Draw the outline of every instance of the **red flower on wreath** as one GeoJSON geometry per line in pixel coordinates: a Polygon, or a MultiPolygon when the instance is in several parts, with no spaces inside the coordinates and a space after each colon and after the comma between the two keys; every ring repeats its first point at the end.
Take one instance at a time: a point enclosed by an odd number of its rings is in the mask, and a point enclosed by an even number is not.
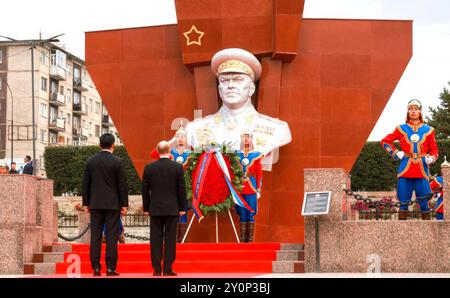
{"type": "MultiPolygon", "coordinates": [[[[201,197],[199,203],[200,203],[206,206],[213,206],[224,202],[230,194],[229,188],[225,180],[224,175],[215,158],[213,157],[209,165],[208,169],[204,169],[205,173],[205,182],[203,188],[201,197]]],[[[230,162],[227,156],[223,155],[226,164],[230,174],[231,180],[233,182],[234,175],[232,169],[231,171],[230,162]]],[[[195,188],[194,182],[196,174],[200,169],[199,165],[192,173],[192,190],[196,189],[195,188]]],[[[198,160],[202,160],[206,152],[202,153],[198,160]]]]}

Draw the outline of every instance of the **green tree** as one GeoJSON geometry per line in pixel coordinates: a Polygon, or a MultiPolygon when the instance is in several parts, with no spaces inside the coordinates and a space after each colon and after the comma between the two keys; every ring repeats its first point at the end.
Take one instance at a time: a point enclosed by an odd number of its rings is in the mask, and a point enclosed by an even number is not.
{"type": "MultiPolygon", "coordinates": [[[[430,115],[427,119],[428,124],[435,128],[436,139],[446,139],[450,138],[450,94],[448,89],[444,87],[443,91],[440,95],[439,100],[440,98],[440,105],[435,108],[430,107],[429,109],[430,115]]],[[[450,81],[448,84],[450,85],[450,81]]]]}

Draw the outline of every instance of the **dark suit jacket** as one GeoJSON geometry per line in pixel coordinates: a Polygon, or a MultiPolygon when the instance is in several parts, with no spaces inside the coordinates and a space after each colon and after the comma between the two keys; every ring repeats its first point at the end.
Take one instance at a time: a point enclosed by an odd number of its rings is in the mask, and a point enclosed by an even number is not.
{"type": "Polygon", "coordinates": [[[167,158],[162,158],[157,161],[147,165],[144,170],[142,182],[142,186],[143,208],[145,212],[149,212],[151,216],[178,216],[180,211],[184,211],[186,202],[186,195],[183,169],[181,165],[167,158]]]}
{"type": "Polygon", "coordinates": [[[109,152],[105,151],[101,151],[89,159],[86,164],[83,179],[82,190],[83,206],[89,206],[90,209],[119,210],[123,207],[128,207],[128,190],[127,179],[122,160],[109,152]]]}
{"type": "Polygon", "coordinates": [[[31,162],[30,162],[26,164],[25,165],[23,169],[23,173],[22,171],[23,174],[33,175],[33,166],[31,162]]]}

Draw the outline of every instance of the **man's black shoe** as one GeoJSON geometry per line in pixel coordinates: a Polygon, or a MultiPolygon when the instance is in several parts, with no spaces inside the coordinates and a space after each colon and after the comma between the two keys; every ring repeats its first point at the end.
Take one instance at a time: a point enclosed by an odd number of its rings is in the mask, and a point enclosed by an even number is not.
{"type": "Polygon", "coordinates": [[[164,272],[163,275],[166,276],[177,276],[177,273],[172,271],[170,272],[164,272]]]}
{"type": "Polygon", "coordinates": [[[161,272],[155,272],[154,271],[153,276],[161,276],[161,272]]]}
{"type": "Polygon", "coordinates": [[[101,274],[100,269],[95,269],[93,273],[93,276],[101,276],[101,274]]]}
{"type": "Polygon", "coordinates": [[[119,276],[120,274],[114,270],[109,270],[108,268],[106,275],[109,276],[119,276]]]}

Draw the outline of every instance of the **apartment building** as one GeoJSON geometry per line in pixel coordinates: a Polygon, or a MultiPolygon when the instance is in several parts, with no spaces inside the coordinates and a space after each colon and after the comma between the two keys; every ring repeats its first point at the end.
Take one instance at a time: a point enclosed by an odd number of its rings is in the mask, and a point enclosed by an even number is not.
{"type": "Polygon", "coordinates": [[[32,156],[33,141],[32,110],[32,100],[31,45],[34,44],[34,67],[35,121],[36,171],[39,176],[45,173],[43,156],[46,146],[60,146],[73,145],[77,146],[92,145],[98,145],[101,134],[111,132],[116,136],[119,145],[121,142],[113,123],[90,77],[83,60],[71,54],[64,49],[52,43],[38,40],[27,40],[25,41],[0,41],[0,159],[6,159],[9,163],[12,155],[14,161],[21,162],[26,155],[32,156]]]}

